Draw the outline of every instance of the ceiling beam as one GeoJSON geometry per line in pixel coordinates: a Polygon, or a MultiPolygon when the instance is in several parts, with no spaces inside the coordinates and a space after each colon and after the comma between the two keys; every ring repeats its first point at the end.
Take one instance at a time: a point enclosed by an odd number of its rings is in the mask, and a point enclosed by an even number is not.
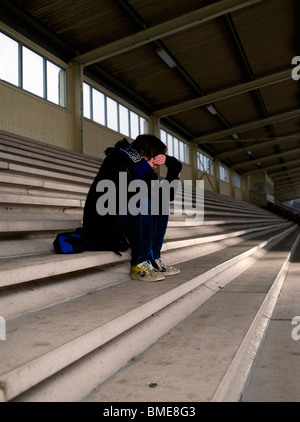
{"type": "MultiPolygon", "coordinates": [[[[281,163],[276,165],[268,166],[260,169],[249,171],[242,174],[245,175],[250,175],[259,173],[264,172],[268,172],[269,174],[269,171],[278,168],[283,167],[283,165],[287,165],[298,164],[300,163],[300,159],[296,159],[298,160],[293,160],[286,163],[281,163]]],[[[272,177],[272,174],[270,174],[270,177],[272,177]]]]}
{"type": "Polygon", "coordinates": [[[297,167],[296,169],[288,170],[281,172],[275,173],[271,173],[270,176],[271,176],[273,181],[275,182],[285,180],[283,181],[287,180],[288,177],[292,178],[300,176],[300,171],[297,167]]]}
{"type": "Polygon", "coordinates": [[[252,160],[244,161],[233,165],[234,168],[238,168],[240,169],[246,167],[250,164],[250,165],[259,161],[261,163],[265,162],[271,159],[276,158],[283,157],[287,156],[291,154],[297,154],[300,152],[300,148],[296,148],[296,149],[289,150],[284,152],[274,154],[263,157],[260,157],[255,160],[255,161],[252,160]]]}
{"type": "Polygon", "coordinates": [[[74,57],[73,60],[86,66],[96,63],[125,52],[139,47],[154,41],[191,28],[212,20],[227,13],[233,12],[255,4],[263,0],[250,0],[246,1],[236,0],[223,0],[220,2],[214,3],[159,24],[113,42],[74,57]]]}
{"type": "Polygon", "coordinates": [[[300,196],[300,191],[299,187],[296,191],[296,189],[292,189],[284,192],[276,191],[276,197],[277,197],[279,201],[284,202],[290,200],[298,199],[300,196]]]}
{"type": "Polygon", "coordinates": [[[295,179],[285,183],[279,184],[276,183],[275,186],[277,189],[280,188],[299,187],[300,185],[300,181],[299,179],[295,179]]]}
{"type": "Polygon", "coordinates": [[[260,88],[287,80],[291,78],[291,74],[292,70],[290,69],[284,71],[273,74],[248,82],[232,87],[210,94],[191,100],[175,105],[171,106],[155,111],[153,114],[158,117],[161,118],[198,107],[210,104],[210,103],[222,100],[254,90],[260,88]]]}
{"type": "MultiPolygon", "coordinates": [[[[294,141],[298,139],[300,140],[300,133],[296,133],[296,134],[285,136],[273,138],[267,138],[247,139],[243,139],[243,142],[252,142],[256,141],[258,143],[257,144],[249,146],[233,149],[217,155],[215,158],[220,159],[226,158],[241,154],[242,153],[259,149],[279,144],[282,142],[286,143],[290,141],[294,141]],[[267,141],[265,142],[260,142],[262,141],[267,141]]],[[[235,141],[236,143],[236,140],[232,140],[235,141]]]]}
{"type": "Polygon", "coordinates": [[[209,142],[213,143],[215,139],[224,138],[235,133],[255,129],[260,127],[265,126],[271,123],[275,123],[286,120],[298,117],[300,116],[300,108],[292,111],[280,114],[267,118],[257,120],[228,129],[195,138],[192,141],[199,144],[204,143],[209,143],[209,142]]]}
{"type": "Polygon", "coordinates": [[[276,186],[275,188],[277,191],[284,190],[284,194],[286,194],[286,193],[294,191],[299,190],[300,186],[300,184],[296,184],[292,186],[276,186]]]}

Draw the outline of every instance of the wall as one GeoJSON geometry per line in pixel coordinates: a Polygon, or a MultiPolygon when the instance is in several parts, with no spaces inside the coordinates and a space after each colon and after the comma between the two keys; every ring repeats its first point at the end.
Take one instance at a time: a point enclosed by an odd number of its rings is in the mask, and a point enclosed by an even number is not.
{"type": "Polygon", "coordinates": [[[97,157],[101,158],[105,158],[105,154],[104,152],[107,147],[112,146],[124,136],[117,133],[90,120],[84,118],[84,126],[83,149],[83,153],[88,155],[97,157]]]}
{"type": "Polygon", "coordinates": [[[71,131],[69,120],[68,111],[61,107],[57,106],[18,88],[4,82],[0,80],[0,129],[12,133],[54,145],[69,149],[73,149],[71,131]]]}

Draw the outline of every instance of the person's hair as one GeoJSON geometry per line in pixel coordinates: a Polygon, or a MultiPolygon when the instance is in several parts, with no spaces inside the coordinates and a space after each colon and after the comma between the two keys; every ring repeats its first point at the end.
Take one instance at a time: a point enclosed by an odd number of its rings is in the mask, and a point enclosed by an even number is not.
{"type": "Polygon", "coordinates": [[[162,154],[166,154],[167,147],[160,139],[153,135],[149,135],[143,134],[145,135],[139,135],[130,145],[128,141],[126,138],[120,140],[112,147],[108,147],[105,151],[105,155],[109,155],[114,149],[127,148],[129,145],[133,147],[139,154],[149,159],[157,155],[162,154]]]}
{"type": "Polygon", "coordinates": [[[166,154],[167,148],[166,146],[160,139],[153,135],[149,135],[145,134],[143,135],[139,135],[131,144],[132,147],[141,155],[149,159],[156,156],[160,154],[166,154]]]}
{"type": "Polygon", "coordinates": [[[130,145],[127,139],[125,138],[124,138],[120,140],[113,146],[115,147],[110,147],[106,148],[105,153],[106,156],[110,154],[110,153],[116,149],[122,148],[126,148],[130,145]]]}

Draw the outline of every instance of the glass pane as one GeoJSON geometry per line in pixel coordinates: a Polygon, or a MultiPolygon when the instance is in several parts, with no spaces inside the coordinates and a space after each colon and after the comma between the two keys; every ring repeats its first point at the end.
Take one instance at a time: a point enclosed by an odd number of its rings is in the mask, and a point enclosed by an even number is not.
{"type": "Polygon", "coordinates": [[[201,168],[200,155],[201,154],[197,153],[197,169],[200,170],[201,168]]]}
{"type": "Polygon", "coordinates": [[[120,133],[125,134],[123,135],[129,136],[129,110],[125,107],[123,105],[119,104],[119,110],[120,128],[120,133]]]}
{"type": "Polygon", "coordinates": [[[220,180],[227,182],[229,181],[229,173],[228,169],[225,168],[220,166],[220,180]]]}
{"type": "Polygon", "coordinates": [[[161,141],[167,145],[167,135],[165,131],[164,130],[160,130],[160,137],[161,141]]]}
{"type": "Polygon", "coordinates": [[[105,125],[105,98],[104,94],[93,88],[92,87],[93,105],[93,120],[98,123],[102,125],[105,125]]]}
{"type": "Polygon", "coordinates": [[[90,87],[88,84],[84,83],[83,84],[83,116],[89,119],[91,118],[91,114],[90,97],[90,87]]]}
{"type": "Polygon", "coordinates": [[[131,111],[130,112],[130,136],[133,140],[134,139],[139,135],[139,116],[135,113],[131,111]]]}
{"type": "Polygon", "coordinates": [[[64,70],[52,63],[47,60],[47,99],[55,104],[65,106],[65,74],[64,70]]]}
{"type": "Polygon", "coordinates": [[[168,155],[173,156],[173,139],[172,135],[168,134],[167,135],[167,143],[168,151],[168,155]]]}
{"type": "Polygon", "coordinates": [[[118,119],[117,106],[117,102],[112,99],[108,97],[107,98],[107,126],[111,129],[117,131],[118,131],[118,119]]]}
{"type": "Polygon", "coordinates": [[[41,97],[44,97],[44,82],[43,61],[43,57],[35,53],[27,48],[23,46],[23,89],[24,89],[32,93],[41,97]]]}
{"type": "Polygon", "coordinates": [[[178,139],[174,137],[174,157],[178,159],[179,159],[179,143],[178,139]]]}
{"type": "Polygon", "coordinates": [[[0,79],[4,80],[10,83],[19,86],[19,62],[18,47],[18,43],[7,36],[1,33],[0,34],[0,79]]]}
{"type": "Polygon", "coordinates": [[[185,147],[185,162],[186,164],[190,164],[190,154],[189,145],[185,144],[184,143],[185,147]]]}
{"type": "Polygon", "coordinates": [[[141,117],[140,118],[140,134],[147,134],[148,132],[148,121],[145,119],[141,117]]]}
{"type": "Polygon", "coordinates": [[[224,174],[223,176],[224,172],[223,167],[220,166],[219,170],[220,180],[224,180],[224,174]]]}
{"type": "Polygon", "coordinates": [[[241,184],[240,183],[240,178],[236,173],[234,176],[234,183],[235,187],[240,188],[241,184]]]}
{"type": "Polygon", "coordinates": [[[214,173],[214,165],[212,160],[210,160],[210,175],[212,175],[213,177],[214,173]]]}
{"type": "Polygon", "coordinates": [[[179,142],[179,157],[180,161],[185,162],[184,146],[184,143],[180,141],[179,142]]]}
{"type": "Polygon", "coordinates": [[[203,163],[204,171],[207,172],[209,171],[209,161],[208,157],[204,156],[203,157],[203,163]]]}

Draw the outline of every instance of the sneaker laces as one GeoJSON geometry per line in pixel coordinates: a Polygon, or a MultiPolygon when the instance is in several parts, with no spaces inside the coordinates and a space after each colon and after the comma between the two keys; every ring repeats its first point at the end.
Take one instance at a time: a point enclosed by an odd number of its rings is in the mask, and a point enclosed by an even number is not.
{"type": "Polygon", "coordinates": [[[149,261],[146,261],[142,262],[142,263],[138,265],[138,267],[143,269],[147,272],[153,272],[157,271],[153,266],[151,262],[149,261]]]}
{"type": "Polygon", "coordinates": [[[161,270],[166,271],[167,269],[167,265],[163,262],[161,258],[159,258],[155,260],[156,263],[161,270]]]}

